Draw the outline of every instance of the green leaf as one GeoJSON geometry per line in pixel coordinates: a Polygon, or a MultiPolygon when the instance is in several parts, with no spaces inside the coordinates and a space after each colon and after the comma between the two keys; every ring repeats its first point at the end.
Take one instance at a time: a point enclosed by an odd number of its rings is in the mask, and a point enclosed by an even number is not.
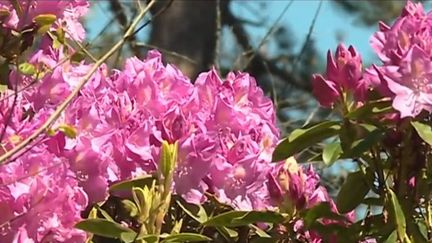
{"type": "Polygon", "coordinates": [[[102,214],[102,215],[105,219],[111,222],[115,222],[115,221],[109,214],[109,213],[104,210],[97,204],[96,203],[94,207],[102,214]]]}
{"type": "Polygon", "coordinates": [[[173,234],[166,237],[161,243],[183,242],[191,242],[206,241],[210,241],[212,240],[208,237],[203,235],[192,233],[181,233],[177,234],[173,234]]]}
{"type": "Polygon", "coordinates": [[[83,60],[84,60],[86,56],[85,57],[85,53],[81,51],[78,51],[76,52],[72,55],[70,61],[71,59],[71,62],[79,63],[83,60]]]}
{"type": "Polygon", "coordinates": [[[432,130],[431,126],[428,125],[417,121],[412,121],[411,123],[413,127],[414,127],[418,134],[427,144],[432,145],[432,130]]]}
{"type": "Polygon", "coordinates": [[[146,243],[154,243],[158,242],[159,237],[157,235],[149,234],[150,235],[145,235],[139,236],[135,239],[138,240],[142,240],[146,243]]]}
{"type": "Polygon", "coordinates": [[[395,193],[394,193],[392,189],[388,188],[388,200],[390,208],[390,212],[393,217],[396,227],[397,233],[400,239],[403,239],[406,233],[406,222],[404,214],[397,197],[395,193]]]}
{"type": "Polygon", "coordinates": [[[49,25],[53,24],[56,20],[56,15],[52,14],[41,14],[33,18],[34,23],[35,23],[39,26],[49,25]]]}
{"type": "Polygon", "coordinates": [[[183,218],[179,220],[176,220],[174,224],[174,225],[171,230],[171,233],[169,234],[179,234],[183,225],[183,218]]]}
{"type": "Polygon", "coordinates": [[[337,196],[336,204],[338,209],[340,213],[344,214],[349,212],[356,208],[363,200],[366,195],[369,191],[369,188],[367,183],[362,172],[358,171],[350,174],[348,176],[337,196]]]}
{"type": "Polygon", "coordinates": [[[339,123],[334,121],[325,121],[309,128],[299,129],[294,130],[288,138],[286,138],[279,143],[274,151],[272,161],[275,162],[280,161],[286,159],[303,150],[325,139],[329,138],[338,134],[340,127],[339,123]]]}
{"type": "Polygon", "coordinates": [[[208,217],[206,212],[204,208],[200,205],[191,204],[186,202],[181,198],[177,197],[176,200],[175,199],[177,205],[188,215],[195,220],[200,223],[203,223],[208,220],[208,217]]]}
{"type": "Polygon", "coordinates": [[[415,241],[413,242],[425,243],[427,242],[428,234],[428,227],[424,221],[418,221],[416,225],[414,225],[414,229],[412,234],[415,241]]]}
{"type": "Polygon", "coordinates": [[[159,168],[164,178],[168,178],[170,174],[171,174],[175,167],[176,159],[177,161],[178,141],[173,144],[169,144],[167,141],[163,141],[162,144],[161,155],[159,164],[159,168]]]}
{"type": "Polygon", "coordinates": [[[120,234],[120,238],[122,242],[131,243],[135,241],[136,237],[137,234],[134,232],[124,232],[120,234]]]}
{"type": "Polygon", "coordinates": [[[56,20],[56,16],[52,14],[42,14],[37,16],[36,15],[33,20],[36,25],[38,26],[38,31],[37,29],[38,34],[43,34],[47,32],[51,27],[51,26],[56,20]]]}
{"type": "Polygon", "coordinates": [[[357,157],[361,156],[364,152],[368,151],[371,147],[377,144],[383,138],[384,134],[380,129],[374,129],[376,130],[369,131],[365,137],[357,140],[352,144],[350,149],[349,151],[345,151],[345,157],[357,157]]]}
{"type": "Polygon", "coordinates": [[[265,231],[254,225],[251,225],[251,228],[254,229],[255,232],[259,237],[264,238],[271,238],[271,236],[265,232],[265,231]]]}
{"type": "Polygon", "coordinates": [[[348,113],[345,117],[351,119],[363,119],[371,115],[375,115],[387,113],[391,111],[392,109],[392,101],[388,100],[379,100],[377,101],[372,101],[360,107],[355,110],[348,113]]]}
{"type": "Polygon", "coordinates": [[[123,207],[129,212],[129,216],[134,217],[138,215],[138,208],[135,203],[130,200],[126,199],[125,199],[123,200],[122,201],[123,207]]]}
{"type": "Polygon", "coordinates": [[[34,65],[27,62],[24,62],[20,64],[19,63],[18,68],[19,72],[25,75],[32,75],[36,73],[36,69],[34,65]]]}
{"type": "Polygon", "coordinates": [[[238,232],[234,230],[227,227],[222,226],[219,226],[215,227],[217,230],[223,237],[229,241],[238,237],[238,232]]]}
{"type": "Polygon", "coordinates": [[[133,187],[137,187],[142,188],[145,186],[151,187],[152,186],[152,182],[157,179],[152,175],[144,175],[146,176],[137,177],[132,179],[119,182],[114,184],[110,186],[109,190],[110,192],[119,191],[131,191],[133,187]]]}
{"type": "Polygon", "coordinates": [[[385,243],[393,243],[397,242],[397,232],[396,230],[392,232],[389,236],[384,242],[385,243]]]}
{"type": "Polygon", "coordinates": [[[69,138],[76,138],[77,134],[77,130],[72,126],[67,124],[63,124],[58,127],[58,130],[62,132],[69,138]]]}
{"type": "Polygon", "coordinates": [[[77,228],[93,234],[109,238],[121,239],[126,242],[132,242],[136,236],[136,232],[115,222],[112,222],[105,219],[86,219],[74,225],[77,228]],[[132,239],[132,241],[128,240],[132,239]]]}
{"type": "Polygon", "coordinates": [[[311,226],[316,220],[321,218],[332,219],[336,220],[345,221],[346,219],[345,217],[334,212],[333,212],[331,207],[329,203],[327,202],[323,202],[311,208],[306,210],[301,213],[303,219],[306,226],[307,227],[311,226]]]}
{"type": "Polygon", "coordinates": [[[341,145],[339,142],[335,142],[326,145],[323,150],[322,157],[323,161],[327,166],[331,166],[340,156],[342,154],[342,150],[341,145]]]}
{"type": "Polygon", "coordinates": [[[234,227],[247,225],[259,222],[268,223],[279,223],[283,222],[285,218],[283,215],[276,212],[266,211],[228,211],[230,212],[223,213],[211,218],[207,221],[202,224],[208,226],[219,226],[234,227]]]}
{"type": "Polygon", "coordinates": [[[372,197],[367,197],[369,198],[365,198],[362,203],[367,205],[374,206],[383,206],[383,200],[382,198],[372,197]]]}

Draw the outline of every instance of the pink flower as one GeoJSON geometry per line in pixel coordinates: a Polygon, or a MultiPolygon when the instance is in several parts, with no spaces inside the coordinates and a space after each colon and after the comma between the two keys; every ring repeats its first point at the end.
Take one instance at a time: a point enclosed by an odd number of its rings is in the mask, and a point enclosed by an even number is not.
{"type": "Polygon", "coordinates": [[[3,23],[2,26],[10,29],[21,30],[34,24],[34,18],[39,15],[48,14],[55,15],[57,19],[52,29],[55,30],[55,27],[60,27],[64,28],[68,37],[81,42],[85,36],[85,31],[79,20],[87,12],[89,5],[86,0],[82,0],[64,1],[66,0],[54,1],[35,0],[27,1],[18,1],[22,13],[18,13],[14,8],[11,0],[10,0],[0,2],[0,9],[9,11],[9,15],[3,23]]]}
{"type": "Polygon", "coordinates": [[[432,65],[429,57],[419,46],[414,45],[401,60],[399,66],[393,70],[398,70],[391,72],[387,65],[386,68],[378,68],[381,74],[382,82],[387,85],[388,89],[393,93],[393,107],[400,112],[401,118],[406,117],[414,117],[424,110],[432,113],[432,65]]]}
{"type": "Polygon", "coordinates": [[[78,185],[70,171],[68,170],[66,161],[51,154],[47,151],[46,147],[42,145],[33,148],[30,153],[27,153],[14,162],[4,165],[0,168],[0,201],[6,203],[6,202],[11,206],[2,205],[2,214],[0,221],[3,230],[0,236],[1,242],[12,242],[14,238],[19,242],[38,242],[49,239],[62,242],[74,239],[81,241],[85,239],[85,233],[72,227],[81,219],[80,213],[88,205],[87,196],[78,185]]]}
{"type": "Polygon", "coordinates": [[[356,100],[363,100],[365,97],[365,93],[367,89],[366,83],[362,79],[362,61],[360,56],[351,45],[347,50],[344,45],[340,44],[336,50],[335,59],[334,59],[330,50],[328,51],[327,58],[327,69],[324,76],[317,74],[313,75],[312,81],[313,93],[323,107],[330,107],[346,92],[352,92],[356,100]]]}
{"type": "Polygon", "coordinates": [[[299,167],[293,158],[289,158],[286,162],[278,165],[268,175],[268,184],[269,192],[272,203],[278,206],[282,210],[291,213],[304,209],[309,208],[321,202],[331,201],[326,189],[319,185],[319,176],[314,171],[312,167],[310,167],[304,171],[303,168],[299,167]]]}
{"type": "Polygon", "coordinates": [[[399,65],[401,60],[414,45],[418,45],[422,49],[426,51],[428,55],[432,54],[431,48],[432,44],[430,25],[432,20],[430,13],[425,14],[421,3],[415,3],[408,1],[400,16],[392,26],[387,26],[384,22],[379,24],[379,31],[372,36],[370,42],[372,47],[382,61],[386,64],[399,65]]]}

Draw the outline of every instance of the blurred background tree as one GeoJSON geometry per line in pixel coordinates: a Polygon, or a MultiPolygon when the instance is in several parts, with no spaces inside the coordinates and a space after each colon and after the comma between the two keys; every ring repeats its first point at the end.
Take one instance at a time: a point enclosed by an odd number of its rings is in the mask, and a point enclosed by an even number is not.
{"type": "MultiPolygon", "coordinates": [[[[230,70],[246,71],[255,77],[262,88],[275,102],[280,129],[285,133],[307,124],[334,116],[326,110],[319,108],[311,94],[310,78],[312,73],[324,71],[325,65],[325,52],[318,53],[316,46],[319,36],[314,36],[314,29],[323,1],[315,1],[316,8],[313,19],[300,19],[286,23],[280,22],[294,1],[278,1],[278,8],[269,8],[272,3],[263,1],[221,0],[160,0],[152,10],[152,15],[143,26],[151,26],[150,31],[144,31],[130,40],[122,50],[122,54],[111,58],[110,65],[118,66],[122,59],[132,54],[143,58],[148,49],[159,49],[164,55],[166,62],[173,63],[193,80],[202,72],[213,66],[223,74],[230,70]],[[310,21],[309,29],[305,39],[296,40],[291,27],[299,21],[310,21]],[[257,39],[256,33],[251,28],[265,33],[264,37],[257,39]],[[274,21],[269,21],[269,15],[278,15],[274,21]],[[241,15],[239,9],[247,10],[248,15],[241,15]]],[[[354,16],[356,28],[363,28],[376,25],[379,20],[389,22],[397,18],[406,1],[396,0],[363,0],[331,0],[333,14],[346,14],[354,16]]],[[[93,8],[100,8],[109,20],[108,24],[96,35],[96,39],[89,41],[89,49],[95,53],[101,53],[108,48],[116,37],[120,36],[130,23],[136,13],[136,1],[111,0],[107,2],[94,0],[93,8]]],[[[343,167],[332,166],[335,169],[323,171],[323,179],[330,192],[337,191],[346,174],[343,167]]],[[[336,32],[334,37],[342,42],[346,33],[336,32]]],[[[313,156],[313,147],[303,159],[313,156]]],[[[340,23],[325,23],[329,25],[337,25],[340,23]]],[[[364,60],[369,62],[374,60],[364,60]]]]}

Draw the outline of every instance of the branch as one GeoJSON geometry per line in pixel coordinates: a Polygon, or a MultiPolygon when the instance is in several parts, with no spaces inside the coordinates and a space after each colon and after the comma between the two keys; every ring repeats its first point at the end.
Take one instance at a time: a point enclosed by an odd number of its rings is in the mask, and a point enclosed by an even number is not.
{"type": "MultiPolygon", "coordinates": [[[[309,92],[311,91],[311,86],[309,82],[304,82],[300,80],[292,73],[283,68],[279,67],[276,62],[269,60],[258,52],[256,52],[250,62],[246,68],[248,70],[256,76],[260,74],[264,73],[268,70],[274,75],[278,77],[285,82],[290,84],[301,90],[309,92]]],[[[249,41],[249,37],[246,31],[241,23],[232,13],[229,8],[227,1],[223,1],[222,4],[223,23],[226,25],[231,26],[234,35],[238,43],[242,48],[246,52],[254,49],[249,41]]]]}
{"type": "MultiPolygon", "coordinates": [[[[127,17],[125,13],[122,5],[119,0],[110,0],[109,2],[110,6],[110,9],[113,13],[117,21],[123,28],[124,29],[126,29],[128,25],[127,17]]],[[[136,41],[135,35],[131,35],[129,39],[128,44],[130,48],[134,55],[140,57],[141,55],[140,48],[139,48],[134,44],[136,41]]]]}
{"type": "Polygon", "coordinates": [[[78,94],[80,90],[103,63],[123,45],[125,41],[129,40],[134,32],[134,30],[141,20],[154,4],[157,0],[152,0],[139,14],[134,20],[126,32],[121,40],[119,41],[104,55],[93,65],[91,69],[81,80],[76,87],[63,102],[59,106],[53,113],[44,123],[41,127],[40,127],[26,139],[20,143],[15,147],[8,151],[4,154],[0,156],[0,164],[3,164],[7,160],[31,143],[41,134],[45,132],[58,118],[61,114],[72,101],[78,94]]]}

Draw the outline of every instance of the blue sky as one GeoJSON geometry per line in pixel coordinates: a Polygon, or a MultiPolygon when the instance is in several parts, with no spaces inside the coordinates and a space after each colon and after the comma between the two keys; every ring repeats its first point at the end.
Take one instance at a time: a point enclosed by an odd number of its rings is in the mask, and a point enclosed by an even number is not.
{"type": "MultiPolygon", "coordinates": [[[[324,0],[312,33],[312,37],[316,40],[315,44],[320,52],[324,54],[329,49],[335,49],[338,43],[336,36],[338,32],[343,33],[344,43],[347,45],[353,45],[361,52],[365,59],[374,59],[373,53],[369,46],[369,38],[376,30],[376,26],[368,27],[362,26],[355,24],[354,17],[342,11],[330,1],[324,0]]],[[[320,2],[319,0],[295,0],[290,7],[279,24],[288,26],[292,31],[295,40],[298,44],[297,48],[300,49],[301,45],[305,39],[309,31],[310,26],[320,2]]],[[[286,0],[282,1],[267,1],[267,9],[262,11],[268,18],[268,25],[271,25],[278,17],[285,7],[290,2],[286,0]]],[[[237,6],[238,14],[247,18],[251,16],[249,8],[237,6]]],[[[249,30],[258,36],[265,36],[266,29],[249,28],[249,30]]]]}
{"type": "MultiPolygon", "coordinates": [[[[369,38],[376,30],[378,26],[366,27],[355,24],[354,17],[340,10],[330,0],[324,0],[321,10],[312,33],[312,37],[316,40],[316,44],[319,51],[324,55],[328,49],[335,49],[338,43],[336,36],[338,32],[343,34],[345,45],[354,45],[360,52],[366,61],[372,61],[375,57],[369,45],[369,38]]],[[[288,0],[259,1],[257,0],[252,1],[238,0],[234,5],[234,10],[237,16],[252,20],[262,19],[266,20],[264,23],[265,27],[249,27],[248,30],[253,39],[258,43],[278,16],[289,2],[288,0]],[[266,8],[259,4],[264,2],[266,3],[266,8]]],[[[297,49],[299,49],[307,34],[316,10],[319,4],[320,0],[295,0],[290,7],[284,16],[280,24],[289,26],[294,36],[295,43],[298,43],[297,49]]],[[[110,12],[106,10],[106,4],[102,1],[92,1],[94,5],[87,19],[89,34],[90,39],[96,35],[99,31],[111,18],[110,12]]],[[[144,36],[149,29],[148,27],[142,34],[144,36]]]]}

